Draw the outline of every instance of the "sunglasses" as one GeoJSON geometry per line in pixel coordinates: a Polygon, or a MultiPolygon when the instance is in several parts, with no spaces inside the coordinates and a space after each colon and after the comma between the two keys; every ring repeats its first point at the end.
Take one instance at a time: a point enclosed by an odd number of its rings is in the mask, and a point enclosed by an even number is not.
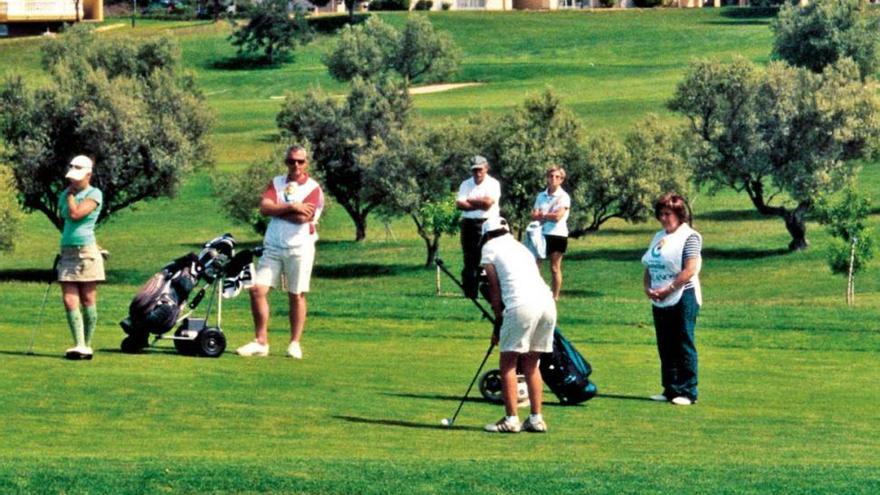
{"type": "Polygon", "coordinates": [[[295,159],[289,158],[284,161],[288,165],[295,165],[304,164],[308,161],[305,159],[295,159]]]}

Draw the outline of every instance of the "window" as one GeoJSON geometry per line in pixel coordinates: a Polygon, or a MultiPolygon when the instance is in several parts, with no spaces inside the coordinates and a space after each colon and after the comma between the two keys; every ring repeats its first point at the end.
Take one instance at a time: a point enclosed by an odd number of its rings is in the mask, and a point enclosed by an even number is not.
{"type": "Polygon", "coordinates": [[[456,0],[456,7],[459,9],[485,9],[485,4],[486,0],[456,0]]]}

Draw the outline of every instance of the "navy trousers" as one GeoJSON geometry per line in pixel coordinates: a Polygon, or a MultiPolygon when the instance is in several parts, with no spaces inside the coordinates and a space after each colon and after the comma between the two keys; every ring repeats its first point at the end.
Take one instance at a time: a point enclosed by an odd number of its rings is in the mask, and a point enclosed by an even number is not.
{"type": "Polygon", "coordinates": [[[686,289],[677,305],[666,308],[653,307],[653,313],[657,344],[661,365],[661,379],[663,387],[663,394],[670,399],[681,395],[695,401],[697,397],[697,378],[698,362],[694,335],[699,306],[693,289],[686,289]]]}

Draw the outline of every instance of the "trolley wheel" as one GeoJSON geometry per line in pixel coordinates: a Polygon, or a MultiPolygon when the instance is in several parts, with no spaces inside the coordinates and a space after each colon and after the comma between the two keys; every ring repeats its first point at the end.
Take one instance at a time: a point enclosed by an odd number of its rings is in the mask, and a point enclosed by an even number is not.
{"type": "Polygon", "coordinates": [[[148,339],[142,336],[129,335],[122,340],[120,347],[123,353],[132,354],[141,353],[144,348],[148,347],[148,339]]]}
{"type": "Polygon", "coordinates": [[[216,358],[220,356],[225,351],[226,345],[226,340],[225,336],[219,328],[215,327],[210,327],[200,332],[195,342],[197,347],[197,351],[200,356],[216,358]]]}
{"type": "Polygon", "coordinates": [[[482,375],[479,385],[480,392],[483,397],[490,402],[501,404],[503,403],[503,395],[501,375],[499,369],[494,369],[488,371],[482,375]]]}
{"type": "MultiPolygon", "coordinates": [[[[195,340],[179,340],[175,339],[173,342],[176,349],[180,354],[188,356],[193,356],[199,353],[198,346],[195,340]]],[[[181,337],[183,330],[179,328],[175,331],[174,336],[177,337],[181,337]]]]}

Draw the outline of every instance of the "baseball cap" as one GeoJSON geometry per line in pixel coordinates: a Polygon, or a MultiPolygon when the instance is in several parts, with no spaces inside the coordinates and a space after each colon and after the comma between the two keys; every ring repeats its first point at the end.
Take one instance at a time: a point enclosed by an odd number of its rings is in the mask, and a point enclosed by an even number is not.
{"type": "Polygon", "coordinates": [[[503,229],[509,231],[508,222],[502,217],[499,216],[495,217],[491,217],[484,221],[482,225],[482,235],[486,235],[488,233],[496,230],[503,229]]]}
{"type": "Polygon", "coordinates": [[[91,159],[83,155],[78,155],[71,160],[69,169],[65,177],[74,180],[82,180],[86,175],[92,171],[93,167],[93,163],[91,159]]]}
{"type": "Polygon", "coordinates": [[[469,161],[469,168],[472,170],[479,168],[483,168],[488,166],[488,162],[486,158],[480,155],[474,155],[469,161]]]}

